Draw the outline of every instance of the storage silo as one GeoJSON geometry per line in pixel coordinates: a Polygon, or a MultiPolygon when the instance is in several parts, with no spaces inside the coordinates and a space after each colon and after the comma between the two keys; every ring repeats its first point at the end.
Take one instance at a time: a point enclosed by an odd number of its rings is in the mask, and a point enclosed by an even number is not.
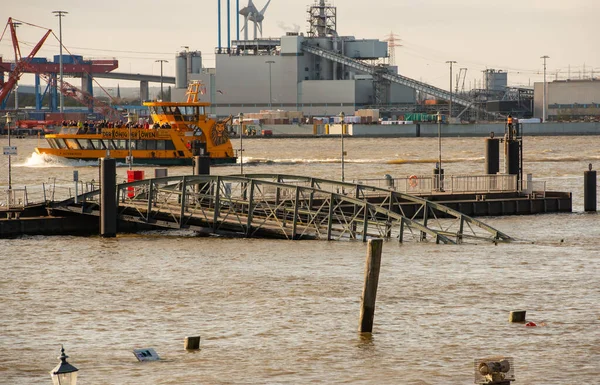
{"type": "Polygon", "coordinates": [[[176,57],[176,74],[175,72],[176,78],[176,88],[187,88],[187,52],[184,51],[179,53],[176,57]]]}
{"type": "Polygon", "coordinates": [[[199,51],[190,52],[191,67],[189,73],[191,73],[198,74],[202,72],[202,59],[201,52],[199,51]]]}

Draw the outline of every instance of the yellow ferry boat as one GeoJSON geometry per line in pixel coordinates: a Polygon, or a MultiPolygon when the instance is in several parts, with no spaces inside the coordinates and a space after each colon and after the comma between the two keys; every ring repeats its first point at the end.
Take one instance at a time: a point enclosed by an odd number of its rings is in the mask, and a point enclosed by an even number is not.
{"type": "Polygon", "coordinates": [[[131,155],[135,164],[170,165],[191,165],[194,155],[208,154],[213,164],[236,163],[237,159],[234,153],[229,137],[228,124],[232,117],[222,121],[217,121],[208,117],[205,110],[211,103],[197,101],[201,84],[194,82],[189,85],[186,102],[165,102],[159,101],[143,102],[149,109],[153,123],[145,128],[132,128],[133,123],[128,123],[129,127],[105,127],[101,124],[93,129],[78,127],[62,127],[58,134],[47,134],[45,137],[50,147],[39,147],[34,150],[39,154],[52,155],[69,159],[86,160],[95,160],[108,155],[126,163],[131,155]]]}

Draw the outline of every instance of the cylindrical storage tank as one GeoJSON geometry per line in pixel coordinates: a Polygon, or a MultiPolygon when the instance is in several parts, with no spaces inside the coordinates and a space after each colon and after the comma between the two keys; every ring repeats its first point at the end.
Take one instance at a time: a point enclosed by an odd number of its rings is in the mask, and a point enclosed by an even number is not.
{"type": "Polygon", "coordinates": [[[506,160],[506,172],[511,175],[518,175],[519,173],[520,164],[519,149],[519,145],[518,141],[509,140],[506,144],[507,144],[506,160]]]}
{"type": "Polygon", "coordinates": [[[175,67],[176,73],[175,72],[176,78],[176,88],[187,88],[187,52],[180,52],[176,57],[176,63],[175,67]]]}
{"type": "Polygon", "coordinates": [[[486,138],[485,143],[485,168],[484,173],[490,175],[488,174],[496,175],[499,171],[499,139],[495,138],[486,138]]]}
{"type": "Polygon", "coordinates": [[[190,54],[191,64],[190,73],[198,74],[202,72],[202,59],[201,52],[199,51],[195,51],[190,54]]]}

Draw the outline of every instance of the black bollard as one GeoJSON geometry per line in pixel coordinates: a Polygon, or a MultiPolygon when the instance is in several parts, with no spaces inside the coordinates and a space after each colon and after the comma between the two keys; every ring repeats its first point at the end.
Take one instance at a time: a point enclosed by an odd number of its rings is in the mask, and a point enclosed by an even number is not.
{"type": "Polygon", "coordinates": [[[485,139],[485,168],[484,173],[487,175],[496,175],[499,171],[499,138],[494,138],[492,134],[492,137],[485,139]]]}
{"type": "Polygon", "coordinates": [[[421,136],[421,128],[419,123],[417,123],[416,126],[416,136],[417,138],[421,136]]]}
{"type": "Polygon", "coordinates": [[[116,237],[117,227],[117,212],[116,189],[116,160],[112,158],[100,158],[100,165],[101,188],[100,217],[100,235],[103,237],[116,237]]]}
{"type": "Polygon", "coordinates": [[[592,164],[589,164],[589,171],[584,171],[584,211],[589,212],[597,212],[597,172],[594,170],[592,170],[592,164]]]}

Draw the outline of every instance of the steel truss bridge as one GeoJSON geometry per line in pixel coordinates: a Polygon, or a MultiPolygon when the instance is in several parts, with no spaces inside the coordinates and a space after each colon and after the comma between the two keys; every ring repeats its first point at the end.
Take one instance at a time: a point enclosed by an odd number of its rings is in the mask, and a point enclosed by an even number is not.
{"type": "MultiPolygon", "coordinates": [[[[372,237],[391,239],[403,242],[407,239],[455,244],[467,241],[509,241],[510,237],[478,220],[442,205],[411,195],[372,186],[301,176],[269,174],[250,174],[229,176],[212,176],[208,175],[178,176],[150,179],[117,185],[118,220],[146,224],[160,228],[189,229],[200,233],[231,236],[277,238],[285,239],[360,240],[364,241],[372,237]]],[[[53,211],[100,216],[100,189],[77,196],[77,203],[73,198],[54,204],[53,211]]]]}

